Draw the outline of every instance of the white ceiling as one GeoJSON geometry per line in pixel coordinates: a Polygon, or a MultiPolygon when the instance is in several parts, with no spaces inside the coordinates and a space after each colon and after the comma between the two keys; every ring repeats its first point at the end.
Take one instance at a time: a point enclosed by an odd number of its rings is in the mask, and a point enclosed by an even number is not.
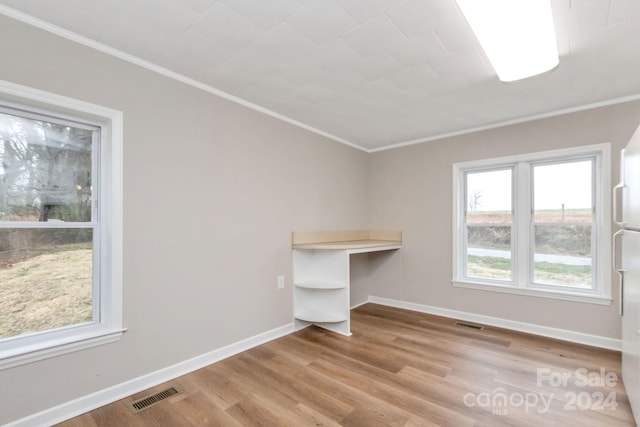
{"type": "MultiPolygon", "coordinates": [[[[552,0],[561,64],[551,72],[518,82],[500,83],[453,0],[47,0],[0,0],[0,3],[67,30],[178,73],[340,140],[370,150],[428,139],[583,106],[598,104],[640,94],[640,0],[552,0]]],[[[11,9],[0,7],[0,13],[12,14],[11,9]]]]}

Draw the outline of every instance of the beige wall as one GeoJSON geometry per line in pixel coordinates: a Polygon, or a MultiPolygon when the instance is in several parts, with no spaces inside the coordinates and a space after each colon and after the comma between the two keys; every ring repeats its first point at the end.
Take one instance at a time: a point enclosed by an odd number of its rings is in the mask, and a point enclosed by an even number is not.
{"type": "Polygon", "coordinates": [[[13,420],[159,369],[292,322],[290,235],[293,230],[363,228],[366,224],[366,154],[130,64],[0,16],[0,79],[60,94],[124,111],[124,323],[129,330],[119,342],[0,372],[0,425],[13,420]],[[276,290],[276,275],[286,275],[286,290],[276,290]]]}
{"type": "Polygon", "coordinates": [[[605,306],[452,287],[452,164],[458,162],[605,142],[612,142],[612,183],[617,183],[619,153],[640,121],[640,102],[634,102],[500,128],[372,154],[369,160],[369,207],[371,227],[397,228],[403,230],[403,247],[394,258],[370,260],[371,269],[370,284],[372,295],[454,310],[524,322],[612,338],[620,338],[620,320],[618,316],[617,280],[613,280],[614,304],[605,306]]]}

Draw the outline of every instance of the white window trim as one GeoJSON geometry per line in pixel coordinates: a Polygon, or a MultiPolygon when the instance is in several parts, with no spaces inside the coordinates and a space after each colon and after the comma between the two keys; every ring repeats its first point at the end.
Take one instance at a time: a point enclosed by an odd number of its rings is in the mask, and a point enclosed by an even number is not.
{"type": "Polygon", "coordinates": [[[54,113],[57,117],[85,120],[90,123],[100,126],[102,143],[99,155],[101,159],[100,199],[97,211],[101,218],[100,225],[101,242],[100,279],[102,286],[99,305],[100,315],[100,322],[79,325],[10,338],[0,344],[0,370],[9,368],[119,340],[124,332],[122,307],[123,259],[123,114],[119,111],[5,81],[0,80],[0,101],[3,105],[20,108],[28,107],[29,111],[46,114],[54,113]]]}
{"type": "MultiPolygon", "coordinates": [[[[611,210],[611,143],[598,144],[519,155],[457,163],[453,165],[453,267],[452,284],[457,287],[504,293],[606,305],[612,303],[611,288],[611,210]],[[514,277],[515,283],[511,284],[503,282],[468,279],[464,277],[464,245],[462,240],[464,233],[464,211],[462,207],[466,205],[464,198],[464,172],[471,169],[494,168],[525,162],[543,161],[556,158],[563,159],[577,158],[594,154],[601,164],[595,166],[596,198],[596,221],[593,226],[597,228],[596,257],[596,290],[591,292],[578,291],[574,292],[567,289],[546,289],[531,287],[526,273],[519,268],[519,277],[514,277]]],[[[530,226],[514,217],[514,228],[530,226]]],[[[530,242],[519,242],[513,244],[527,246],[530,242]]],[[[520,168],[518,174],[529,173],[520,168]]],[[[520,176],[515,176],[513,182],[523,178],[520,176]]],[[[526,194],[517,194],[521,198],[530,196],[526,194]]],[[[514,199],[514,203],[522,202],[514,199]]]]}

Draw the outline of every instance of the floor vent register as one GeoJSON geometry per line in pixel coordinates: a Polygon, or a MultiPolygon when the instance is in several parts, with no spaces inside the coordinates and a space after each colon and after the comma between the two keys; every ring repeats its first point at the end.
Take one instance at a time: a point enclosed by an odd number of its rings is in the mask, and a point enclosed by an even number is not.
{"type": "Polygon", "coordinates": [[[146,397],[140,399],[129,404],[130,408],[133,413],[137,413],[157,404],[166,399],[180,393],[173,387],[167,389],[146,397]]]}

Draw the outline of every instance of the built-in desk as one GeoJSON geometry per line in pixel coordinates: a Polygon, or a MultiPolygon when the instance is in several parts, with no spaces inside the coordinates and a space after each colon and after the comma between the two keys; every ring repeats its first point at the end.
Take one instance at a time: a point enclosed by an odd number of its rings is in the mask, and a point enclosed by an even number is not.
{"type": "Polygon", "coordinates": [[[350,255],[354,254],[381,251],[396,250],[402,247],[402,233],[398,231],[359,231],[348,231],[294,232],[292,237],[293,261],[293,280],[294,326],[298,330],[313,324],[344,335],[350,336],[350,255]]]}

